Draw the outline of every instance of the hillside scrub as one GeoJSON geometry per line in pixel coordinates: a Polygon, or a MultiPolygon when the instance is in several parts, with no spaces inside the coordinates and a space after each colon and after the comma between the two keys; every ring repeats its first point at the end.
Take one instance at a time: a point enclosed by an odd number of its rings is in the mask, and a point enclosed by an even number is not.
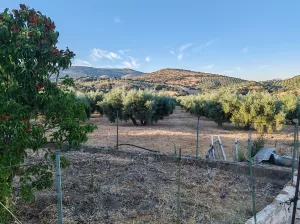
{"type": "MultiPolygon", "coordinates": [[[[63,143],[68,143],[71,147],[87,141],[87,134],[93,131],[95,126],[83,124],[87,118],[84,104],[81,100],[77,100],[75,95],[67,90],[67,86],[72,83],[72,79],[65,79],[58,89],[58,80],[60,71],[69,67],[75,54],[67,48],[66,50],[58,50],[57,46],[59,33],[55,29],[55,23],[40,12],[21,4],[19,9],[10,11],[6,9],[0,13],[0,172],[0,203],[13,210],[13,181],[16,176],[18,180],[15,184],[24,200],[34,200],[34,191],[52,187],[53,163],[53,153],[50,148],[44,161],[38,164],[23,164],[27,157],[27,150],[31,149],[35,152],[41,147],[48,143],[52,144],[56,150],[61,148],[63,143]],[[53,75],[56,83],[50,81],[53,75]]],[[[11,215],[0,205],[0,217],[1,223],[11,223],[11,215]]]]}
{"type": "Polygon", "coordinates": [[[300,97],[296,96],[288,95],[284,97],[280,97],[279,95],[273,95],[267,92],[260,92],[252,91],[245,95],[237,93],[232,93],[224,91],[214,94],[203,94],[178,97],[177,100],[186,110],[188,112],[199,117],[203,116],[213,120],[219,125],[225,122],[231,122],[238,127],[243,127],[248,131],[252,125],[259,133],[272,132],[275,130],[281,130],[284,124],[287,120],[291,121],[294,119],[299,118],[300,110],[300,97]]]}
{"type": "Polygon", "coordinates": [[[118,115],[120,120],[126,121],[131,120],[134,125],[138,125],[138,121],[142,125],[146,125],[150,123],[156,122],[166,116],[172,113],[175,108],[176,103],[174,99],[166,95],[156,93],[152,91],[146,90],[132,90],[126,91],[125,89],[117,88],[112,90],[108,93],[104,95],[103,100],[97,103],[102,109],[104,114],[106,115],[111,122],[115,122],[118,110],[118,115]]]}

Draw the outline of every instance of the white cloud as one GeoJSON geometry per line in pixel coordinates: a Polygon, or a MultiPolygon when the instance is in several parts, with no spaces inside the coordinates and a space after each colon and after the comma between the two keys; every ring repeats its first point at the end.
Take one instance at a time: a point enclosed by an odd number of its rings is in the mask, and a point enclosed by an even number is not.
{"type": "Polygon", "coordinates": [[[215,40],[211,40],[201,45],[200,48],[203,49],[208,47],[215,42],[213,41],[215,40]]]}
{"type": "Polygon", "coordinates": [[[146,57],[145,61],[146,59],[146,62],[150,62],[151,60],[151,58],[150,57],[146,57]]]}
{"type": "Polygon", "coordinates": [[[87,66],[91,67],[92,66],[91,63],[88,62],[88,61],[77,59],[75,59],[72,65],[75,66],[87,66]]]}
{"type": "Polygon", "coordinates": [[[259,69],[261,69],[269,67],[268,65],[262,65],[257,67],[259,69]]]}
{"type": "Polygon", "coordinates": [[[127,68],[133,69],[137,69],[139,68],[140,64],[137,63],[137,59],[136,59],[132,57],[130,57],[130,61],[123,61],[122,64],[124,66],[127,68]]]}
{"type": "Polygon", "coordinates": [[[179,51],[181,51],[181,52],[185,50],[187,48],[193,45],[195,43],[190,43],[180,46],[179,51]]]}
{"type": "Polygon", "coordinates": [[[121,21],[120,17],[114,17],[113,20],[115,23],[120,23],[121,21]]]}
{"type": "Polygon", "coordinates": [[[131,50],[129,49],[123,49],[125,50],[121,50],[117,51],[121,54],[124,55],[126,51],[127,52],[131,50]]]}
{"type": "Polygon", "coordinates": [[[174,50],[171,50],[170,52],[173,56],[175,54],[174,50]]]}
{"type": "Polygon", "coordinates": [[[241,71],[241,67],[236,66],[238,67],[234,68],[238,71],[241,71]]]}
{"type": "Polygon", "coordinates": [[[200,51],[208,47],[214,43],[214,40],[210,40],[205,43],[193,49],[195,51],[200,51]]]}
{"type": "Polygon", "coordinates": [[[249,50],[249,47],[247,46],[243,48],[242,51],[244,54],[247,54],[249,50]]]}
{"type": "Polygon", "coordinates": [[[214,66],[214,64],[210,64],[205,66],[201,69],[212,69],[214,66]]]}
{"type": "Polygon", "coordinates": [[[95,48],[91,50],[91,54],[90,57],[95,61],[98,59],[96,58],[104,59],[108,59],[114,61],[114,59],[122,59],[121,56],[116,53],[107,51],[105,50],[95,48]]]}
{"type": "Polygon", "coordinates": [[[183,56],[183,54],[180,54],[177,56],[178,60],[181,60],[183,56]]]}

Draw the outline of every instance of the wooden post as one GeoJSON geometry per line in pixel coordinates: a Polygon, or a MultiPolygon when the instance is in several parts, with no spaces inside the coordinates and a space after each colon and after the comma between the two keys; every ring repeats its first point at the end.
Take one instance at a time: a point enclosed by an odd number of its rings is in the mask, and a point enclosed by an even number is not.
{"type": "Polygon", "coordinates": [[[61,182],[61,176],[60,159],[60,152],[58,149],[56,152],[56,176],[57,190],[58,208],[58,224],[62,224],[62,199],[61,182]]]}

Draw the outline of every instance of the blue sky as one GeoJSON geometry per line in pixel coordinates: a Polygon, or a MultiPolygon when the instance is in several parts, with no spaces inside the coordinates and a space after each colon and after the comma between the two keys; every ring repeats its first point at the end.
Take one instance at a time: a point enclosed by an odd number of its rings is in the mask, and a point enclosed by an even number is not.
{"type": "Polygon", "coordinates": [[[0,0],[0,8],[2,12],[5,7],[11,9],[18,8],[19,3],[23,3],[42,12],[53,19],[60,33],[59,44],[60,48],[68,47],[76,53],[76,58],[72,65],[82,65],[98,67],[127,67],[146,72],[150,72],[164,68],[178,68],[215,73],[254,80],[264,80],[276,78],[287,78],[300,74],[300,0],[253,0],[249,1],[233,0],[177,0],[87,0],[83,1],[71,0],[23,0],[22,2],[14,0],[0,0]]]}

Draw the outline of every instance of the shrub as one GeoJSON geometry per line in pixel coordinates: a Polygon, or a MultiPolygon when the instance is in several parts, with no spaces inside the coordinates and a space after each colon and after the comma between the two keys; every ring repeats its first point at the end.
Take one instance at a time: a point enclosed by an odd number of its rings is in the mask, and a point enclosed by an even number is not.
{"type": "Polygon", "coordinates": [[[264,136],[262,135],[259,136],[261,137],[257,137],[259,138],[253,140],[252,142],[251,153],[251,157],[254,157],[260,149],[264,147],[265,143],[264,136]]]}

